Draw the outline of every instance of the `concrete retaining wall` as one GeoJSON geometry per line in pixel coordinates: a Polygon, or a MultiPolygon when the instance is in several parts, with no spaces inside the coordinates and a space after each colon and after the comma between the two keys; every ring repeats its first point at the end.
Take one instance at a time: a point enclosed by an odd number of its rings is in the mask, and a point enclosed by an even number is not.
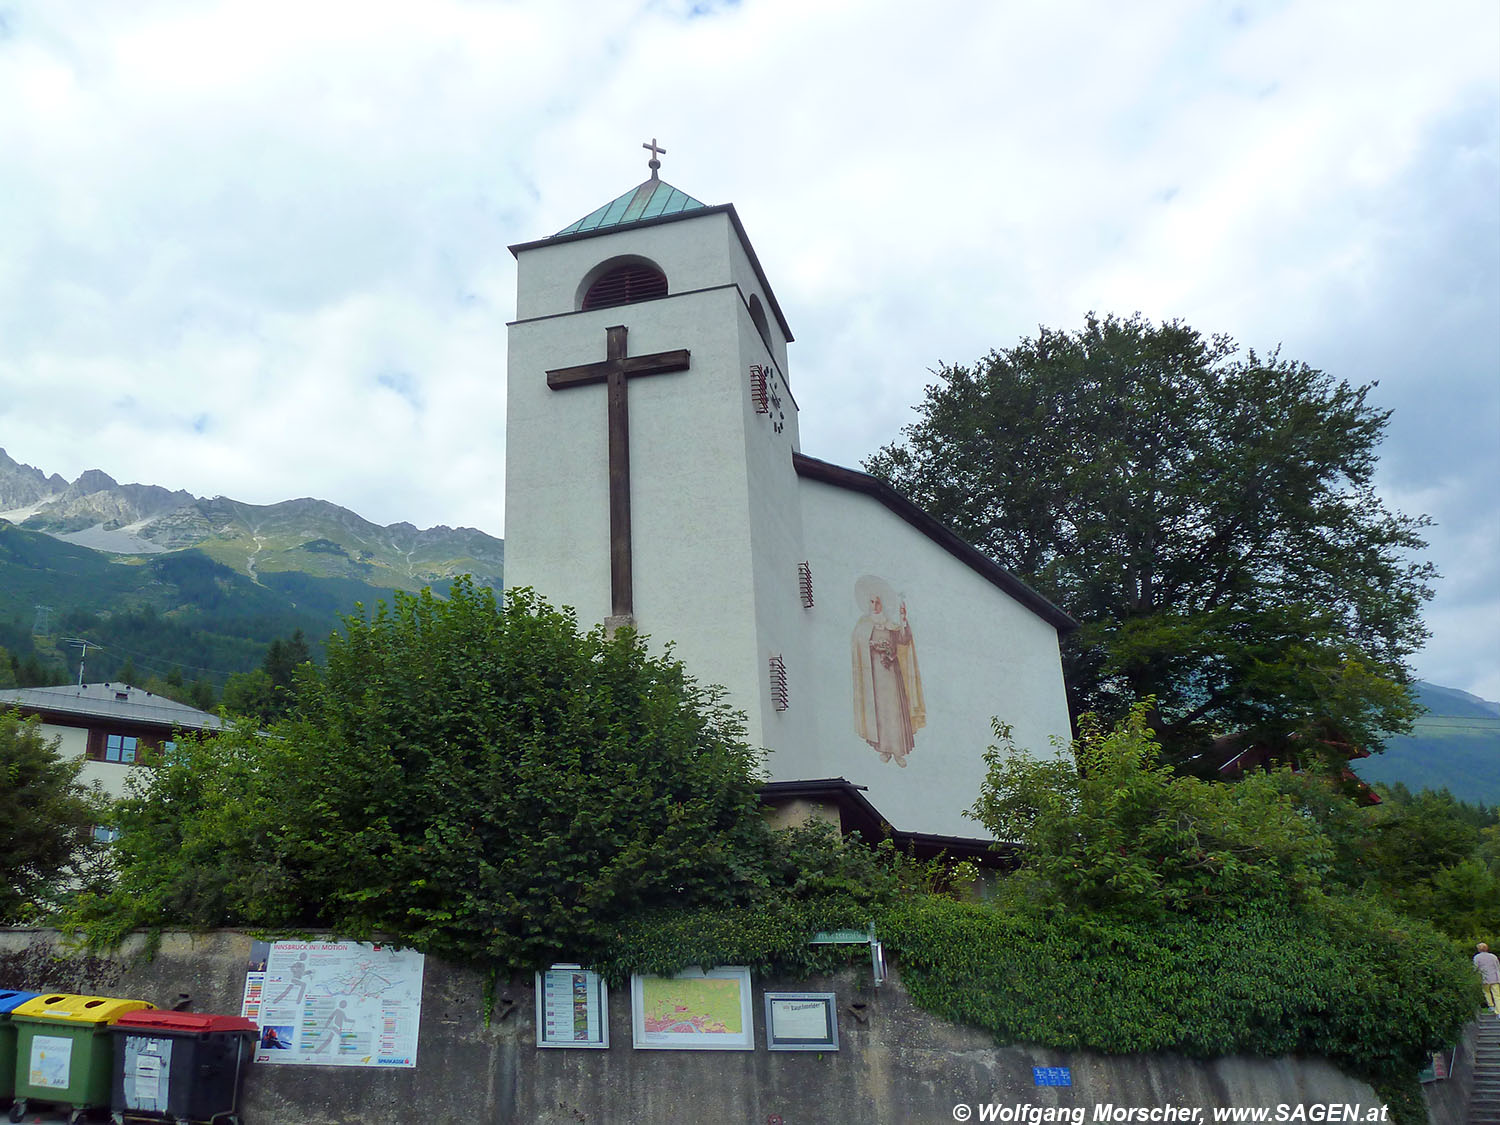
{"type": "MultiPolygon", "coordinates": [[[[1170,1056],[1107,1056],[1020,1046],[996,1047],[987,1034],[936,1020],[913,1006],[896,978],[872,990],[868,971],[809,981],[756,981],[757,1050],[750,1052],[669,1052],[632,1050],[628,992],[610,993],[611,1048],[603,1051],[536,1050],[531,980],[500,989],[490,1026],[483,1021],[484,983],[478,974],[427,959],[417,1069],[395,1070],[259,1066],[250,1073],[242,1108],[248,1125],[434,1125],[438,1123],[601,1123],[647,1121],[801,1124],[953,1122],[957,1105],[971,1106],[976,1122],[988,1102],[1010,1107],[1008,1121],[1074,1119],[1016,1116],[1014,1107],[1082,1109],[1095,1122],[1095,1105],[1148,1109],[1166,1106],[1201,1108],[1209,1121],[1212,1107],[1347,1104],[1366,1110],[1380,1106],[1372,1090],[1320,1060],[1228,1058],[1205,1062],[1170,1056]],[[839,997],[840,1051],[826,1053],[765,1051],[761,988],[832,990],[839,997]],[[1032,1067],[1070,1067],[1072,1087],[1036,1087],[1032,1067]]],[[[250,943],[244,934],[167,935],[150,961],[138,939],[112,958],[69,956],[49,931],[0,930],[0,987],[139,997],[167,1007],[187,992],[194,1011],[238,1013],[250,943]]]]}

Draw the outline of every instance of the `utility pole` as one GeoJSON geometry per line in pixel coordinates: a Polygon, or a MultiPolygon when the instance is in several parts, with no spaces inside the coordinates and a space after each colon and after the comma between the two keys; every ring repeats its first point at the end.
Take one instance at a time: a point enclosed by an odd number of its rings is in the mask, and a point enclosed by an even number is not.
{"type": "MultiPolygon", "coordinates": [[[[78,677],[78,687],[82,688],[84,681],[84,669],[87,650],[91,642],[81,638],[68,639],[66,642],[69,647],[77,646],[81,647],[80,661],[78,677]]],[[[101,647],[95,643],[94,647],[101,647]]]]}

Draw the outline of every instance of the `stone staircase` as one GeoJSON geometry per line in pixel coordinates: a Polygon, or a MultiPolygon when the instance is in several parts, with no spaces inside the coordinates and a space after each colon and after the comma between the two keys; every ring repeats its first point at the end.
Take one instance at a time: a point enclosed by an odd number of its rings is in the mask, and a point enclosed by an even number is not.
{"type": "Polygon", "coordinates": [[[1468,1113],[1468,1125],[1500,1125],[1500,1019],[1486,1010],[1479,1016],[1477,1039],[1474,1058],[1474,1078],[1468,1113]]]}

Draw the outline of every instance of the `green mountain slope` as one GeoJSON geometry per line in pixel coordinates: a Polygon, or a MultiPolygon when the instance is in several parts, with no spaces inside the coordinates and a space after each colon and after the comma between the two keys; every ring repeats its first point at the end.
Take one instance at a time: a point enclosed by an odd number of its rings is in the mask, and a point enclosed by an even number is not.
{"type": "Polygon", "coordinates": [[[1447,788],[1460,801],[1500,806],[1500,705],[1458,690],[1418,681],[1415,686],[1418,701],[1429,710],[1415,722],[1412,735],[1389,738],[1385,753],[1353,763],[1354,770],[1367,782],[1403,783],[1413,791],[1447,788]]]}
{"type": "Polygon", "coordinates": [[[68,642],[85,638],[91,645],[87,656],[87,679],[108,679],[129,663],[141,675],[166,676],[174,670],[186,681],[206,679],[219,690],[228,674],[257,667],[270,641],[301,629],[316,651],[343,615],[353,612],[358,602],[369,606],[392,597],[391,585],[284,570],[249,577],[195,548],[150,555],[111,555],[20,528],[0,519],[0,622],[7,637],[29,636],[39,617],[36,606],[48,606],[46,634],[30,638],[45,663],[66,659],[70,674],[77,674],[77,652],[68,642]]]}

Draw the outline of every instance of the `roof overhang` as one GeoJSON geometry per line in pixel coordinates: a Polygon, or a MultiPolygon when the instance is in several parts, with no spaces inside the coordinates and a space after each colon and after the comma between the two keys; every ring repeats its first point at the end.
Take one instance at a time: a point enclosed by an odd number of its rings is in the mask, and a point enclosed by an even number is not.
{"type": "Polygon", "coordinates": [[[863,840],[872,845],[888,837],[900,851],[924,860],[945,856],[950,859],[971,861],[987,867],[1014,868],[1019,863],[1017,845],[998,843],[988,838],[955,836],[895,830],[864,795],[867,788],[840,778],[771,782],[763,784],[760,789],[762,803],[772,804],[801,799],[833,806],[839,810],[842,833],[858,832],[863,840]]]}

